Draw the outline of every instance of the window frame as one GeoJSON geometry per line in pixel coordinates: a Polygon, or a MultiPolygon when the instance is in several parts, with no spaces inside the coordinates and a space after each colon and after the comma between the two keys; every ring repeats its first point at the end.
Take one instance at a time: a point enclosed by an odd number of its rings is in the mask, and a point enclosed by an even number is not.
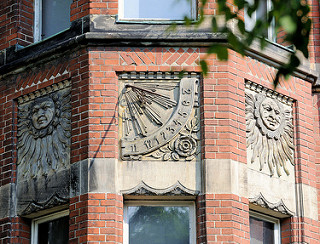
{"type": "MultiPolygon", "coordinates": [[[[42,38],[43,24],[43,0],[34,0],[34,14],[33,33],[34,43],[39,42],[43,40],[47,39],[53,36],[70,28],[70,26],[67,28],[57,32],[51,35],[44,38],[42,38]]],[[[69,14],[71,14],[70,12],[69,14]]],[[[69,20],[70,22],[70,19],[69,20]]]]}
{"type": "Polygon", "coordinates": [[[42,40],[41,38],[42,26],[42,0],[34,0],[34,31],[33,35],[34,39],[34,42],[38,42],[42,40]]]}
{"type": "Polygon", "coordinates": [[[58,212],[47,215],[33,219],[31,223],[31,244],[38,244],[38,230],[39,224],[41,224],[47,222],[64,217],[69,216],[69,210],[65,210],[58,212]]]}
{"type": "MultiPolygon", "coordinates": [[[[119,0],[118,3],[118,14],[117,18],[120,22],[124,21],[124,22],[128,21],[129,22],[149,22],[154,23],[159,22],[157,23],[176,22],[180,22],[184,21],[184,19],[180,19],[174,20],[176,19],[158,18],[127,18],[124,16],[124,12],[125,8],[124,3],[125,0],[119,0]]],[[[197,1],[195,0],[190,0],[190,19],[192,20],[196,20],[197,14],[197,1]]],[[[182,1],[188,1],[186,0],[179,0],[182,1]]]]}
{"type": "MultiPolygon", "coordinates": [[[[256,17],[257,11],[252,14],[251,19],[248,15],[246,10],[245,8],[244,14],[244,18],[245,26],[246,31],[250,31],[253,27],[254,26],[257,19],[257,15],[256,17]],[[245,24],[249,22],[251,26],[251,28],[248,28],[245,24]]],[[[276,42],[275,24],[275,23],[274,19],[273,19],[267,31],[267,35],[266,39],[272,42],[276,42]]],[[[266,0],[267,6],[267,12],[269,12],[272,8],[272,4],[271,0],[266,0]]],[[[253,4],[253,2],[254,1],[250,0],[248,2],[253,4]]]]}
{"type": "Polygon", "coordinates": [[[189,237],[190,235],[189,243],[192,244],[196,244],[196,214],[195,203],[192,201],[158,201],[160,200],[154,201],[132,200],[130,201],[125,201],[123,211],[123,244],[129,244],[129,230],[128,211],[128,207],[131,206],[149,206],[170,207],[189,207],[189,237]]]}
{"type": "MultiPolygon", "coordinates": [[[[281,244],[281,228],[280,219],[267,215],[253,211],[250,210],[249,213],[249,217],[251,217],[267,222],[274,224],[274,243],[277,244],[281,244]]],[[[250,228],[250,223],[249,226],[250,228]]]]}

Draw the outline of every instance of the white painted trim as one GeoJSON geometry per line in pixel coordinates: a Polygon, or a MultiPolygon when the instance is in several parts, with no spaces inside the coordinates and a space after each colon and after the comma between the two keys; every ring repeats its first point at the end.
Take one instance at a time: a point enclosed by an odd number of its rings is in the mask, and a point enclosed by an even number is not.
{"type": "Polygon", "coordinates": [[[31,228],[31,244],[38,244],[38,225],[42,223],[54,220],[59,218],[64,217],[69,215],[69,210],[66,210],[62,211],[48,215],[37,218],[33,220],[32,219],[31,228]]]}
{"type": "MultiPolygon", "coordinates": [[[[245,9],[244,16],[245,24],[246,28],[244,28],[248,31],[251,31],[256,21],[256,12],[253,13],[251,17],[251,19],[247,14],[245,9]]],[[[274,19],[271,23],[271,27],[270,25],[267,32],[267,39],[272,42],[276,42],[275,25],[275,21],[274,19]]],[[[272,8],[272,4],[271,0],[266,0],[267,2],[267,11],[269,12],[272,8]]],[[[248,0],[249,3],[252,4],[255,2],[252,0],[248,0]]]]}
{"type": "Polygon", "coordinates": [[[124,5],[123,7],[124,3],[124,0],[119,0],[118,3],[118,19],[120,20],[124,19],[124,5]]]}
{"type": "Polygon", "coordinates": [[[195,203],[191,201],[126,201],[124,204],[123,228],[123,244],[129,244],[129,233],[128,212],[128,206],[151,206],[178,207],[182,206],[183,207],[189,207],[189,222],[190,244],[196,244],[196,218],[195,203]]]}
{"type": "Polygon", "coordinates": [[[249,211],[250,218],[251,217],[253,217],[264,221],[269,222],[274,224],[274,244],[281,244],[281,235],[280,220],[276,218],[266,215],[257,212],[251,211],[249,211]]]}
{"type": "Polygon", "coordinates": [[[42,27],[42,0],[34,0],[34,42],[38,42],[41,41],[42,27]]]}

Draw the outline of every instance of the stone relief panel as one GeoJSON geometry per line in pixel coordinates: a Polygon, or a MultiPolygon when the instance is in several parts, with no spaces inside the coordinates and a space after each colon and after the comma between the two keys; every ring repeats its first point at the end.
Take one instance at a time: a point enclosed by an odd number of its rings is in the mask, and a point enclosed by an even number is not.
{"type": "Polygon", "coordinates": [[[288,176],[294,172],[294,154],[292,114],[292,104],[293,100],[272,90],[267,89],[250,81],[246,81],[245,106],[246,104],[246,123],[247,145],[248,165],[272,176],[276,173],[279,178],[284,173],[288,176]]]}
{"type": "Polygon", "coordinates": [[[18,180],[26,180],[41,177],[50,177],[58,171],[69,168],[70,148],[71,126],[70,122],[71,116],[70,93],[70,81],[65,81],[19,98],[18,103],[17,149],[18,157],[17,164],[18,180]]]}
{"type": "Polygon", "coordinates": [[[185,78],[179,78],[178,74],[170,73],[137,73],[133,74],[124,74],[120,75],[120,83],[121,89],[119,114],[120,112],[121,142],[121,156],[123,160],[157,160],[166,161],[170,160],[177,161],[188,161],[195,160],[200,153],[200,142],[199,105],[198,89],[199,83],[199,78],[194,74],[190,74],[185,78]]]}

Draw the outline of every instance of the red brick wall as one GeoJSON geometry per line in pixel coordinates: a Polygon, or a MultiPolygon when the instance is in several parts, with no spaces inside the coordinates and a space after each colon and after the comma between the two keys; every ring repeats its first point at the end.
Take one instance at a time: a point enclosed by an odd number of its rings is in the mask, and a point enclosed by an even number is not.
{"type": "Polygon", "coordinates": [[[28,244],[30,243],[31,233],[31,222],[30,220],[18,217],[14,217],[16,218],[11,218],[11,223],[12,221],[10,233],[11,235],[10,243],[28,244]]]}
{"type": "Polygon", "coordinates": [[[4,244],[9,243],[10,237],[11,226],[11,222],[9,218],[5,218],[0,220],[0,244],[4,244]]]}
{"type": "Polygon", "coordinates": [[[308,1],[308,2],[311,8],[310,17],[312,21],[312,30],[310,36],[309,50],[310,54],[310,61],[313,63],[319,63],[320,61],[320,14],[319,1],[315,0],[308,1]]]}
{"type": "Polygon", "coordinates": [[[0,4],[0,50],[7,48],[16,44],[27,46],[33,42],[33,31],[32,33],[33,25],[33,0],[23,0],[19,1],[15,0],[8,0],[6,1],[1,1],[0,4]]]}
{"type": "Polygon", "coordinates": [[[87,15],[92,14],[118,15],[118,0],[91,0],[93,1],[85,0],[74,0],[71,6],[71,13],[70,11],[71,21],[78,19],[79,19],[87,15]]]}
{"type": "Polygon", "coordinates": [[[122,236],[123,206],[123,199],[121,195],[106,193],[90,193],[79,196],[70,199],[70,239],[70,243],[94,243],[101,242],[122,243],[123,238],[122,236]]]}
{"type": "Polygon", "coordinates": [[[14,152],[13,143],[15,139],[13,132],[13,128],[14,108],[14,103],[12,99],[14,90],[12,87],[7,86],[5,82],[1,82],[0,85],[0,145],[0,186],[6,185],[12,182],[13,171],[15,168],[13,159],[15,154],[14,152]]]}
{"type": "Polygon", "coordinates": [[[198,196],[197,207],[197,217],[198,239],[198,243],[219,243],[223,244],[228,242],[233,243],[250,243],[249,226],[249,207],[247,199],[238,197],[237,195],[229,194],[207,194],[198,196]]]}
{"type": "Polygon", "coordinates": [[[315,151],[314,156],[315,154],[316,170],[317,181],[318,201],[318,217],[320,220],[320,95],[319,93],[315,93],[313,97],[313,103],[314,125],[314,129],[315,147],[315,151]]]}
{"type": "Polygon", "coordinates": [[[203,81],[203,100],[201,110],[203,117],[203,141],[202,145],[203,158],[210,159],[232,159],[246,164],[246,144],[244,104],[244,77],[240,70],[235,69],[233,65],[237,66],[241,66],[244,61],[236,54],[230,56],[230,60],[226,62],[217,61],[214,55],[207,59],[209,70],[208,74],[203,81]]]}

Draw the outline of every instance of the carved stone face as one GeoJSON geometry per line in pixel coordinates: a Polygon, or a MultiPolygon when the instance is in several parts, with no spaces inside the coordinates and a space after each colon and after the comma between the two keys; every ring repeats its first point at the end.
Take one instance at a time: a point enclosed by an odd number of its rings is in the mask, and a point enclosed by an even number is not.
{"type": "Polygon", "coordinates": [[[55,106],[53,101],[51,98],[47,97],[42,99],[36,100],[36,101],[32,107],[31,112],[32,123],[36,129],[42,129],[48,126],[52,120],[55,112],[55,106]]]}
{"type": "Polygon", "coordinates": [[[269,129],[273,131],[277,130],[279,127],[281,123],[281,114],[280,109],[276,102],[270,98],[265,98],[267,99],[264,99],[260,106],[260,112],[261,118],[265,126],[269,129]]]}

